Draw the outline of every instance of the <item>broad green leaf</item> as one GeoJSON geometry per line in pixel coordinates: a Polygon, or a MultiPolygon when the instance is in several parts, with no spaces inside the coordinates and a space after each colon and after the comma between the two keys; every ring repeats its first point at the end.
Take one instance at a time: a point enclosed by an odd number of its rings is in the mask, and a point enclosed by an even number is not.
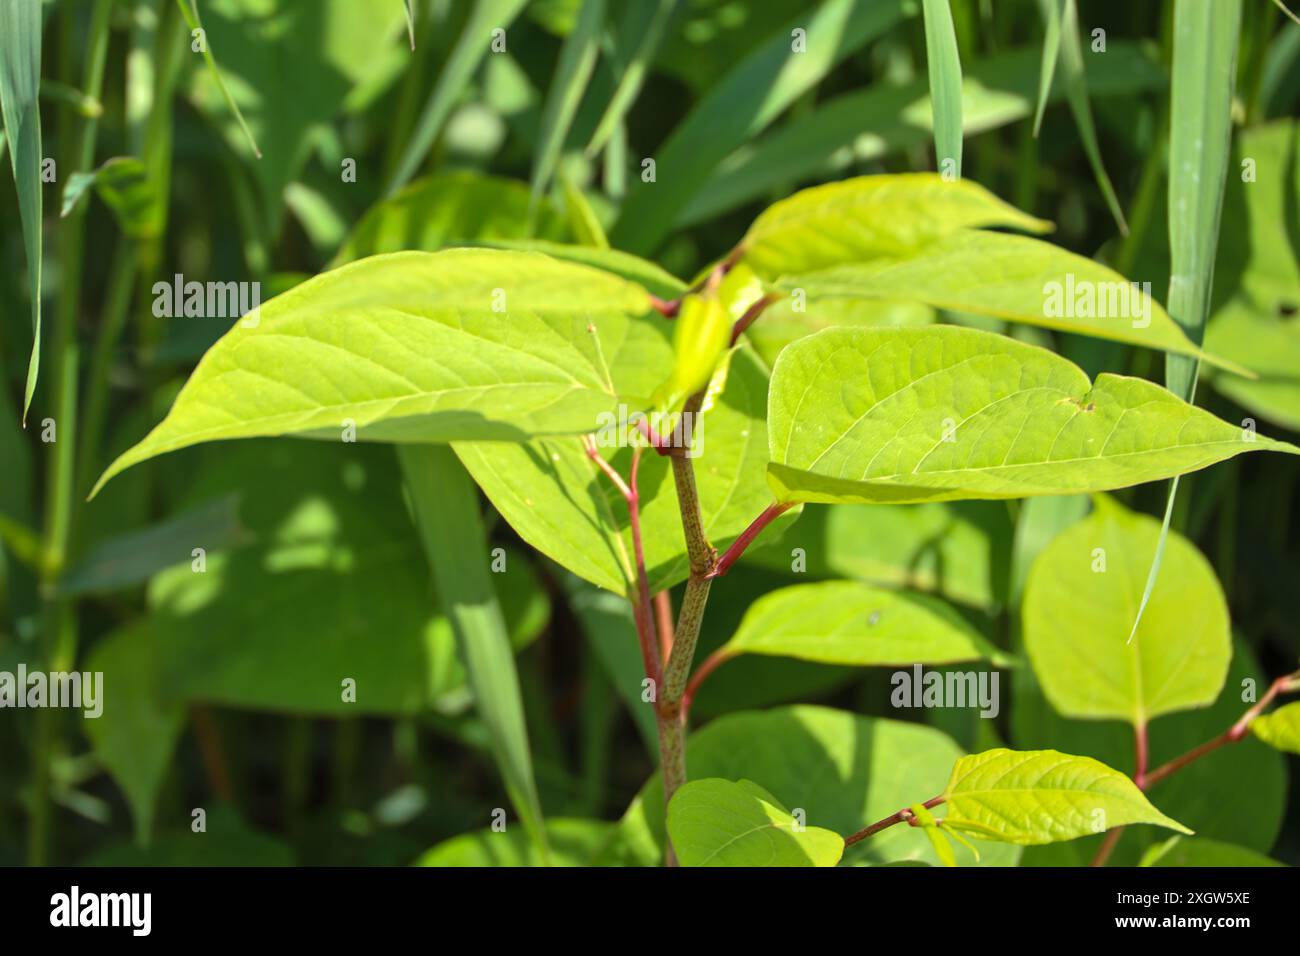
{"type": "Polygon", "coordinates": [[[1166,573],[1157,581],[1134,641],[1127,641],[1146,573],[1161,534],[1159,521],[1128,511],[1110,499],[1098,497],[1093,515],[1061,532],[1040,555],[1030,570],[1024,593],[1023,626],[1026,649],[1037,678],[1053,707],[1064,716],[1089,719],[1116,718],[1140,725],[1162,714],[1209,705],[1223,687],[1232,652],[1227,604],[1212,567],[1188,540],[1171,533],[1165,551],[1166,573]]]}
{"type": "Polygon", "coordinates": [[[860,177],[805,189],[771,206],[756,219],[741,242],[745,263],[766,280],[810,273],[881,257],[892,259],[918,254],[937,238],[972,227],[1005,226],[1036,232],[1050,231],[1051,224],[1018,211],[977,184],[966,180],[948,181],[933,172],[860,177]]]}
{"type": "Polygon", "coordinates": [[[85,720],[85,731],[99,760],[103,763],[126,796],[135,822],[136,841],[143,846],[152,834],[158,795],[167,775],[174,749],[183,729],[185,710],[179,699],[167,695],[157,672],[157,643],[146,621],[119,630],[98,643],[85,661],[86,672],[102,675],[96,678],[101,715],[85,720]]]}
{"type": "MultiPolygon", "coordinates": [[[[786,291],[801,289],[810,302],[827,297],[909,299],[943,309],[966,312],[1184,354],[1203,355],[1146,290],[1099,263],[1038,240],[1020,236],[964,230],[943,237],[902,258],[884,258],[785,277],[777,284],[786,291]]],[[[1225,366],[1231,363],[1202,356],[1225,366]]]]}
{"type": "Polygon", "coordinates": [[[1276,749],[1292,753],[1300,754],[1300,703],[1290,703],[1272,712],[1256,718],[1250,723],[1250,730],[1263,741],[1276,749]]]}
{"type": "Polygon", "coordinates": [[[1142,867],[1276,867],[1285,865],[1253,850],[1200,837],[1174,836],[1160,844],[1151,847],[1143,855],[1138,865],[1142,867]]]}
{"type": "MultiPolygon", "coordinates": [[[[620,494],[590,460],[577,436],[522,443],[457,442],[454,449],[494,506],[526,543],[586,580],[619,594],[629,594],[633,578],[632,549],[626,506],[620,494]]],[[[743,347],[735,350],[715,377],[697,427],[696,477],[705,532],[714,548],[726,548],[772,500],[763,477],[767,459],[764,411],[768,389],[767,374],[753,354],[743,347]]],[[[638,473],[645,561],[652,593],[685,581],[689,568],[674,482],[666,459],[646,449],[638,473]]],[[[606,447],[619,441],[616,421],[598,437],[602,452],[625,478],[630,472],[631,449],[606,447]]],[[[773,535],[793,519],[793,512],[765,533],[773,535]]]]}
{"type": "Polygon", "coordinates": [[[429,156],[429,152],[453,109],[460,100],[492,43],[492,30],[506,30],[527,4],[527,0],[475,0],[474,7],[440,74],[425,104],[410,140],[388,185],[388,195],[392,196],[407,183],[429,156]]]}
{"type": "Polygon", "coordinates": [[[599,850],[615,829],[616,825],[605,821],[565,818],[555,818],[546,822],[550,856],[544,858],[533,841],[520,828],[497,831],[486,829],[460,835],[438,844],[421,855],[413,865],[424,867],[529,867],[552,866],[569,867],[588,866],[599,850]]]}
{"type": "Polygon", "coordinates": [[[635,0],[627,4],[624,16],[620,24],[614,64],[620,79],[586,149],[587,156],[594,156],[608,141],[628,113],[641,89],[644,79],[665,27],[679,0],[635,0]]]}
{"type": "Polygon", "coordinates": [[[195,557],[194,549],[201,548],[205,554],[218,552],[247,542],[247,532],[239,525],[239,496],[231,495],[208,501],[193,509],[152,526],[96,543],[61,575],[57,586],[59,594],[68,596],[117,590],[147,581],[155,574],[175,564],[189,562],[195,557]]]}
{"type": "Polygon", "coordinates": [[[688,782],[676,792],[668,807],[667,828],[680,864],[684,866],[718,866],[773,867],[836,866],[843,852],[845,842],[839,834],[818,827],[804,826],[766,790],[748,780],[732,781],[709,777],[688,782]]]}
{"type": "Polygon", "coordinates": [[[1089,498],[1084,495],[1042,497],[1026,499],[1020,503],[1016,518],[1007,592],[1008,602],[1014,613],[1019,614],[1025,584],[1031,567],[1041,552],[1058,534],[1084,517],[1089,509],[1089,498]]]}
{"type": "Polygon", "coordinates": [[[1158,825],[1184,833],[1192,832],[1154,807],[1128,777],[1091,758],[1068,755],[1053,750],[1023,751],[996,749],[957,760],[944,795],[944,826],[982,838],[1028,846],[1070,840],[1116,827],[1142,823],[1158,825]]]}
{"type": "Polygon", "coordinates": [[[234,438],[308,433],[338,439],[350,427],[364,440],[434,442],[467,439],[523,440],[535,435],[593,432],[602,413],[614,413],[620,400],[648,395],[667,375],[669,347],[660,322],[634,319],[648,309],[645,290],[611,275],[536,254],[458,248],[437,253],[410,252],[371,257],[312,278],[242,319],[207,352],[162,423],[111,465],[94,488],[141,460],[201,442],[234,438]]]}
{"type": "Polygon", "coordinates": [[[949,178],[961,177],[962,143],[962,79],[960,59],[948,0],[922,0],[927,66],[933,108],[936,160],[941,171],[949,173],[949,178]]]}
{"type": "Polygon", "coordinates": [[[605,0],[583,0],[578,18],[561,49],[541,117],[539,140],[533,158],[531,180],[533,197],[539,196],[548,185],[595,66],[605,14],[605,0]]]}
{"type": "MultiPolygon", "coordinates": [[[[1283,755],[1248,735],[1241,742],[1214,750],[1152,787],[1148,795],[1159,807],[1201,835],[1267,853],[1276,841],[1286,814],[1288,784],[1283,755]],[[1249,814],[1238,811],[1243,804],[1252,808],[1249,814]]],[[[1011,673],[1011,733],[1018,750],[1053,748],[1090,757],[1128,773],[1134,770],[1134,730],[1128,723],[1117,720],[1072,720],[1061,716],[1046,700],[1031,668],[1023,667],[1011,673]]],[[[1157,767],[1218,736],[1251,705],[1253,688],[1266,685],[1269,677],[1245,645],[1238,641],[1222,692],[1211,706],[1156,717],[1150,725],[1148,768],[1157,767]]],[[[1090,836],[1073,844],[1039,848],[1026,853],[1025,865],[1087,865],[1103,838],[1090,836]]],[[[1114,865],[1135,865],[1144,849],[1156,842],[1161,832],[1141,827],[1126,834],[1111,859],[1114,865]]]]}
{"type": "MultiPolygon", "coordinates": [[[[1105,201],[1122,234],[1128,235],[1128,228],[1120,204],[1103,163],[1091,109],[1082,45],[1079,34],[1079,24],[1076,0],[1065,0],[1059,16],[1061,72],[1066,93],[1085,152],[1105,201]]],[[[1046,0],[1053,5],[1057,0],[1046,0]]]]}
{"type": "MultiPolygon", "coordinates": [[[[402,499],[402,488],[391,450],[371,445],[270,441],[206,450],[181,508],[244,489],[240,519],[255,538],[251,545],[205,557],[205,570],[199,574],[187,548],[183,562],[154,577],[149,588],[151,626],[158,645],[158,670],[164,685],[178,698],[271,712],[334,716],[414,714],[431,709],[456,710],[463,704],[465,681],[450,622],[433,601],[419,540],[402,499]]],[[[548,619],[548,600],[519,554],[507,553],[507,574],[493,575],[514,645],[521,648],[537,637],[548,619]]]]}
{"type": "Polygon", "coordinates": [[[967,621],[936,598],[844,580],[794,585],[773,592],[755,602],[724,650],[733,654],[762,654],[853,666],[903,665],[915,663],[936,664],[984,659],[1005,665],[1011,658],[983,638],[967,621]]]}
{"type": "Polygon", "coordinates": [[[475,244],[485,241],[523,239],[537,236],[553,239],[562,238],[563,223],[547,203],[539,206],[529,229],[529,192],[527,186],[516,181],[459,170],[420,179],[367,211],[331,262],[331,268],[372,255],[410,250],[433,252],[450,245],[475,244]]]}
{"type": "Polygon", "coordinates": [[[915,803],[911,808],[914,817],[919,821],[925,835],[930,841],[941,864],[947,867],[957,867],[956,858],[950,842],[941,831],[934,815],[921,803],[915,803]]]}
{"type": "Polygon", "coordinates": [[[1011,524],[1004,504],[982,502],[937,503],[872,509],[840,504],[807,509],[774,545],[750,548],[741,562],[789,573],[796,558],[804,561],[803,573],[824,577],[842,577],[936,593],[948,600],[992,611],[1003,601],[1012,534],[1011,524]]]}
{"type": "Polygon", "coordinates": [[[477,712],[487,726],[496,760],[512,802],[545,858],[547,845],[541,806],[536,786],[513,647],[489,569],[492,559],[473,484],[450,448],[422,445],[397,448],[415,519],[443,609],[451,621],[458,652],[468,677],[477,712]]]}
{"type": "Polygon", "coordinates": [[[1268,449],[1300,454],[1300,448],[1243,432],[1142,379],[1103,374],[1092,384],[1078,367],[1051,352],[991,333],[949,326],[924,329],[828,329],[793,343],[783,351],[774,370],[769,400],[769,480],[780,501],[890,503],[1063,494],[1124,487],[1192,471],[1243,452],[1268,449]]]}
{"type": "Polygon", "coordinates": [[[757,353],[769,367],[774,366],[781,350],[796,339],[831,326],[915,327],[932,324],[935,319],[935,311],[922,303],[877,299],[823,299],[813,303],[811,308],[796,309],[793,297],[784,297],[767,306],[760,319],[752,324],[744,334],[757,353]]]}
{"type": "Polygon", "coordinates": [[[35,391],[40,361],[42,266],[42,197],[41,166],[43,158],[38,94],[40,85],[42,16],[40,0],[8,0],[0,6],[0,105],[17,196],[27,270],[33,341],[24,391],[23,416],[24,423],[35,391]]]}
{"type": "Polygon", "coordinates": [[[653,251],[671,230],[682,210],[698,191],[701,182],[729,152],[765,128],[792,103],[816,86],[831,69],[906,16],[904,0],[830,0],[782,25],[748,55],[702,98],[654,155],[655,173],[653,181],[636,181],[610,237],[613,245],[641,255],[653,251]],[[804,30],[807,40],[805,52],[793,52],[792,30],[804,30]]]}
{"type": "MultiPolygon", "coordinates": [[[[817,102],[808,112],[793,116],[765,136],[747,141],[728,156],[702,183],[678,219],[678,226],[695,225],[750,202],[786,192],[791,183],[842,175],[846,168],[926,145],[932,137],[932,110],[926,78],[904,85],[878,83],[817,102]]],[[[1040,70],[1040,52],[1036,49],[1019,49],[975,61],[964,68],[962,116],[965,135],[970,137],[1032,116],[1040,70]]],[[[1111,37],[1106,54],[1106,68],[1090,84],[1093,97],[1140,94],[1167,86],[1165,70],[1146,47],[1111,37]]],[[[1051,102],[1063,97],[1059,82],[1048,95],[1051,102]]]]}
{"type": "MultiPolygon", "coordinates": [[[[787,808],[805,810],[804,824],[849,834],[918,800],[940,793],[961,750],[945,734],[920,724],[868,717],[822,707],[802,705],[726,715],[693,732],[688,739],[687,769],[692,780],[714,777],[750,780],[777,796],[787,808]]],[[[634,865],[654,865],[661,860],[664,841],[663,787],[657,774],[646,783],[620,823],[619,836],[602,856],[634,865]]],[[[846,850],[845,864],[883,863],[910,860],[939,863],[928,840],[915,828],[901,826],[891,828],[846,850]]],[[[1010,845],[989,847],[982,855],[981,865],[996,866],[1014,865],[1021,850],[1010,845]]]]}
{"type": "Polygon", "coordinates": [[[1256,371],[1258,379],[1216,373],[1211,380],[1216,390],[1242,405],[1254,415],[1300,431],[1300,324],[1295,315],[1300,302],[1300,239],[1293,239],[1288,216],[1278,215],[1300,191],[1300,122],[1280,121],[1239,132],[1233,173],[1227,179],[1221,232],[1234,240],[1223,244],[1215,264],[1216,307],[1206,330],[1206,349],[1256,371]]]}
{"type": "Polygon", "coordinates": [[[539,252],[561,260],[589,266],[609,272],[640,285],[653,294],[667,300],[678,298],[686,289],[687,285],[652,262],[618,250],[566,244],[551,241],[527,239],[523,240],[486,240],[479,244],[495,248],[539,252]]]}

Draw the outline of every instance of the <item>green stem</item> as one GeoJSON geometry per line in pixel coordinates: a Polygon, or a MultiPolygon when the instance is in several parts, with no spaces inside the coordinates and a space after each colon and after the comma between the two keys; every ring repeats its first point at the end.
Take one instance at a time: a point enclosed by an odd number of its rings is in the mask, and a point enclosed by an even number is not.
{"type": "MultiPolygon", "coordinates": [[[[76,328],[82,281],[85,204],[65,219],[59,232],[58,250],[61,275],[54,330],[54,409],[55,439],[46,479],[44,542],[41,581],[44,626],[42,638],[44,659],[49,672],[69,670],[75,662],[77,639],[75,608],[66,598],[56,596],[56,585],[65,565],[72,532],[75,467],[75,446],[79,357],[76,328]]],[[[51,773],[53,756],[59,745],[59,732],[54,709],[42,709],[37,716],[36,747],[28,851],[30,865],[44,865],[48,860],[51,813],[51,773]]],[[[76,55],[76,14],[66,9],[61,13],[60,60],[70,74],[78,61],[84,64],[80,87],[89,98],[100,100],[109,33],[112,0],[97,0],[92,11],[85,57],[76,55]]],[[[66,116],[61,124],[61,142],[68,145],[63,159],[65,176],[92,166],[98,125],[96,118],[66,116]]]]}

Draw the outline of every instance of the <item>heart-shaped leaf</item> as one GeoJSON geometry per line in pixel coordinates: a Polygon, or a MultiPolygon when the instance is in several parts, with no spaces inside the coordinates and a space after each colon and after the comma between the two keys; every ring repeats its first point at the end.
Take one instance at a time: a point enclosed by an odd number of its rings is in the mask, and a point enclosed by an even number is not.
{"type": "Polygon", "coordinates": [[[947,810],[943,825],[978,837],[1024,845],[1033,845],[1069,840],[1121,826],[1140,823],[1158,824],[1183,833],[1192,832],[1156,809],[1128,777],[1091,758],[1068,755],[1053,751],[1017,751],[997,749],[958,759],[943,798],[947,810]]]}
{"type": "Polygon", "coordinates": [[[782,352],[774,370],[769,400],[769,480],[780,502],[901,503],[968,498],[1011,498],[1114,489],[1189,472],[1249,450],[1278,450],[1300,455],[1300,448],[1243,431],[1141,379],[1103,374],[1093,384],[1078,367],[1053,352],[990,333],[948,325],[922,329],[828,329],[793,343],[782,352]]]}
{"type": "Polygon", "coordinates": [[[748,780],[734,782],[716,778],[688,782],[676,792],[668,808],[667,827],[674,849],[682,866],[835,866],[844,851],[843,837],[829,830],[804,825],[763,788],[748,780]]]}

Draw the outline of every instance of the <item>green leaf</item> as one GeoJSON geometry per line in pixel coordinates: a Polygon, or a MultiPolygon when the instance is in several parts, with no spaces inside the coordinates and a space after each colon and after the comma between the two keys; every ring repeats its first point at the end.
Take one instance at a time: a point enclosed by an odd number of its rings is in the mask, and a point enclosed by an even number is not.
{"type": "Polygon", "coordinates": [[[563,221],[545,202],[536,210],[530,230],[528,186],[516,181],[468,171],[457,171],[434,175],[415,181],[390,198],[381,201],[367,211],[331,262],[331,268],[368,256],[410,250],[435,252],[447,246],[489,243],[495,240],[527,239],[536,236],[551,239],[563,238],[563,221]]]}
{"type": "Polygon", "coordinates": [[[69,596],[117,590],[147,581],[156,573],[176,564],[191,562],[194,548],[202,548],[205,553],[215,553],[246,542],[248,535],[239,523],[239,496],[231,495],[215,499],[153,526],[121,535],[95,544],[62,574],[57,586],[59,595],[69,596]]]}
{"type": "Polygon", "coordinates": [[[478,714],[487,726],[497,762],[510,797],[526,828],[547,856],[547,841],[533,769],[514,652],[489,569],[492,560],[474,486],[449,447],[401,445],[398,452],[415,519],[442,604],[451,621],[459,655],[468,676],[478,714]]]}
{"type": "Polygon", "coordinates": [[[794,559],[803,557],[806,573],[822,577],[841,577],[935,593],[950,601],[992,611],[1002,604],[1013,529],[1005,506],[980,502],[939,503],[871,509],[841,504],[803,510],[802,516],[770,547],[750,547],[741,562],[790,573],[794,559]]]}
{"type": "Polygon", "coordinates": [[[753,323],[743,335],[770,368],[774,365],[782,349],[793,341],[830,326],[917,327],[933,324],[936,311],[920,303],[879,299],[820,299],[810,308],[796,309],[793,297],[783,297],[767,306],[759,321],[753,323]]]}
{"type": "Polygon", "coordinates": [[[40,360],[42,268],[42,190],[41,175],[42,151],[39,101],[42,19],[40,0],[9,0],[0,5],[0,104],[17,195],[27,269],[33,339],[24,392],[23,419],[25,423],[37,382],[40,360]]]}
{"type": "Polygon", "coordinates": [[[1093,385],[1078,367],[1051,352],[990,333],[947,325],[924,329],[828,329],[786,347],[774,370],[769,400],[769,480],[780,501],[886,503],[1062,494],[1124,487],[1192,471],[1243,452],[1268,449],[1300,454],[1295,446],[1249,435],[1141,379],[1102,374],[1093,385]]]}
{"type": "MultiPolygon", "coordinates": [[[[1241,14],[1241,0],[1227,0],[1219,4],[1181,5],[1175,8],[1171,97],[1170,104],[1171,127],[1167,207],[1170,244],[1170,285],[1167,299],[1170,313],[1194,344],[1201,344],[1210,307],[1227,163],[1230,155],[1232,105],[1241,14]]],[[[1166,355],[1166,384],[1172,393],[1189,402],[1193,400],[1200,370],[1199,356],[1166,355]]],[[[1176,476],[1169,489],[1163,524],[1131,630],[1130,641],[1136,633],[1161,568],[1165,540],[1171,522],[1178,486],[1176,476]]]]}
{"type": "MultiPolygon", "coordinates": [[[[1064,0],[1064,6],[1060,14],[1060,39],[1062,74],[1066,93],[1085,152],[1105,201],[1122,234],[1128,236],[1128,227],[1110,178],[1104,167],[1090,104],[1082,44],[1080,38],[1076,0],[1064,0]]],[[[1053,4],[1057,0],[1047,0],[1053,4]]]]}
{"type": "Polygon", "coordinates": [[[256,158],[261,159],[262,153],[238,105],[230,92],[212,53],[199,17],[196,0],[175,0],[192,35],[200,33],[204,37],[199,49],[213,81],[216,85],[227,107],[237,123],[256,158]]]}
{"type": "MultiPolygon", "coordinates": [[[[1147,796],[1166,812],[1204,836],[1267,853],[1277,839],[1287,810],[1287,773],[1283,756],[1249,735],[1239,743],[1215,750],[1154,785],[1147,796]],[[1250,806],[1250,813],[1240,813],[1240,806],[1250,806]]],[[[1063,717],[1046,701],[1032,668],[1024,667],[1011,672],[1011,734],[1018,750],[1051,748],[1094,758],[1110,766],[1127,771],[1134,767],[1134,730],[1128,723],[1114,720],[1074,720],[1063,717]]],[[[1214,738],[1239,719],[1253,697],[1253,688],[1267,683],[1268,678],[1249,648],[1238,640],[1222,691],[1212,706],[1155,717],[1150,726],[1148,767],[1157,767],[1214,738]]],[[[1025,865],[1087,865],[1103,838],[1091,837],[1072,844],[1041,848],[1026,853],[1025,865]]],[[[1144,828],[1132,831],[1118,844],[1112,860],[1115,865],[1135,865],[1142,851],[1156,841],[1160,832],[1144,828]]]]}
{"type": "Polygon", "coordinates": [[[741,243],[745,263],[766,280],[810,273],[881,257],[894,258],[915,255],[940,237],[974,227],[1005,226],[1036,232],[1051,231],[1051,224],[1021,212],[975,183],[964,180],[948,181],[933,173],[906,174],[859,177],[805,189],[769,207],[754,221],[741,243]]]}
{"type": "Polygon", "coordinates": [[[1274,711],[1256,718],[1249,725],[1252,732],[1263,741],[1276,749],[1292,753],[1300,754],[1300,703],[1292,703],[1281,707],[1274,711]]]}
{"type": "Polygon", "coordinates": [[[492,43],[492,31],[496,29],[506,30],[527,4],[527,0],[477,0],[457,41],[452,45],[450,54],[422,110],[415,129],[387,186],[387,193],[390,197],[407,184],[426,160],[446,120],[462,97],[492,43]]]}
{"type": "Polygon", "coordinates": [[[1093,514],[1059,534],[1032,565],[1025,589],[1023,611],[1024,638],[1030,661],[1048,699],[1058,712],[1068,717],[1122,719],[1139,726],[1160,715],[1212,704],[1223,686],[1232,653],[1227,604],[1212,567],[1188,540],[1171,533],[1165,552],[1166,573],[1158,580],[1134,641],[1126,641],[1137,608],[1136,601],[1161,533],[1158,520],[1128,511],[1108,498],[1098,497],[1093,514]]]}
{"type": "Polygon", "coordinates": [[[652,399],[655,407],[678,411],[687,398],[708,384],[720,360],[728,349],[732,326],[732,317],[718,296],[714,293],[685,295],[674,323],[674,365],[671,375],[652,399]]]}
{"type": "Polygon", "coordinates": [[[1068,755],[1052,750],[1019,752],[1002,748],[958,759],[943,795],[946,812],[943,825],[982,838],[1029,846],[1069,840],[1121,826],[1148,822],[1187,834],[1192,832],[1154,807],[1128,777],[1091,758],[1068,755]]]}
{"type": "Polygon", "coordinates": [[[1042,53],[1037,101],[1034,114],[1033,133],[1036,138],[1039,134],[1042,117],[1053,86],[1053,80],[1061,44],[1062,9],[1067,0],[1040,0],[1039,5],[1045,21],[1045,32],[1042,53]]]}
{"type": "Polygon", "coordinates": [[[568,176],[560,175],[566,218],[570,232],[580,245],[605,250],[609,248],[608,240],[597,216],[581,190],[568,176]]]}
{"type": "Polygon", "coordinates": [[[149,236],[152,225],[150,214],[155,197],[143,163],[134,157],[123,156],[109,159],[91,173],[75,172],[69,178],[64,190],[61,217],[67,217],[83,196],[93,187],[103,201],[112,211],[124,235],[131,238],[143,238],[149,236]]]}
{"type": "Polygon", "coordinates": [[[753,604],[724,650],[732,654],[761,654],[852,666],[904,665],[914,663],[937,664],[980,659],[1006,665],[1011,659],[941,601],[928,596],[889,590],[847,580],[794,585],[771,592],[753,604]]]}
{"type": "Polygon", "coordinates": [[[108,467],[91,496],[113,475],[142,460],[204,441],[304,433],[338,439],[350,425],[363,440],[441,442],[459,439],[522,440],[537,434],[585,433],[595,429],[599,415],[650,393],[667,374],[669,346],[661,322],[633,320],[648,309],[645,291],[606,273],[533,254],[456,248],[438,253],[413,252],[371,257],[315,277],[263,305],[238,323],[207,352],[162,423],[108,467]]]}
{"type": "Polygon", "coordinates": [[[945,165],[952,164],[949,179],[960,178],[962,153],[962,72],[951,11],[947,0],[922,0],[927,67],[933,108],[936,160],[941,171],[948,172],[945,165]]]}
{"type": "Polygon", "coordinates": [[[1257,372],[1257,380],[1216,373],[1211,380],[1214,387],[1255,415],[1294,430],[1300,430],[1300,325],[1295,316],[1300,275],[1300,239],[1293,239],[1287,215],[1277,215],[1300,191],[1300,122],[1280,121],[1239,132],[1234,167],[1241,175],[1228,175],[1223,213],[1222,235],[1234,238],[1219,250],[1215,266],[1216,307],[1206,330],[1206,348],[1257,372]]]}
{"type": "MultiPolygon", "coordinates": [[[[537,440],[529,443],[457,442],[454,449],[492,503],[525,542],[586,580],[620,594],[632,594],[632,547],[626,507],[620,494],[587,456],[578,437],[537,440]]],[[[705,533],[715,548],[726,548],[772,500],[763,476],[767,460],[764,414],[768,390],[767,372],[747,348],[735,349],[715,377],[697,429],[697,484],[705,533]]],[[[644,551],[651,592],[657,592],[687,579],[689,568],[676,493],[666,458],[648,451],[641,458],[639,485],[644,551]]],[[[600,449],[623,476],[629,475],[631,448],[607,448],[619,440],[613,422],[600,449]]],[[[793,511],[768,531],[774,533],[794,519],[793,511]]]]}
{"type": "Polygon", "coordinates": [[[1174,836],[1160,844],[1150,847],[1143,855],[1138,865],[1144,867],[1275,867],[1286,865],[1253,850],[1201,837],[1174,836]]]}
{"type": "Polygon", "coordinates": [[[125,794],[135,822],[136,842],[141,845],[147,843],[152,833],[158,795],[167,775],[174,749],[183,729],[185,710],[179,699],[167,697],[159,679],[156,640],[147,624],[142,621],[119,630],[98,643],[85,661],[85,672],[102,675],[96,678],[102,713],[85,721],[85,730],[96,754],[125,794]]]}
{"type": "Polygon", "coordinates": [[[810,302],[827,297],[909,299],[939,308],[982,315],[1179,353],[1202,356],[1226,367],[1231,364],[1202,353],[1145,290],[1105,266],[1045,242],[1019,236],[963,230],[940,238],[907,256],[839,266],[807,274],[786,276],[777,285],[786,290],[802,289],[810,302]]]}
{"type": "Polygon", "coordinates": [[[680,863],[684,866],[766,866],[783,867],[806,866],[836,866],[843,852],[845,842],[837,833],[821,828],[804,826],[767,791],[748,780],[732,781],[713,778],[690,781],[676,792],[668,807],[667,828],[680,863]]]}
{"type": "Polygon", "coordinates": [[[608,141],[628,113],[641,89],[651,61],[658,47],[661,35],[679,0],[635,0],[626,5],[625,15],[619,26],[615,68],[620,77],[610,101],[601,117],[586,149],[587,157],[594,156],[608,141]]]}
{"type": "MultiPolygon", "coordinates": [[[[183,562],[154,577],[148,590],[151,624],[159,649],[159,674],[165,688],[177,698],[248,709],[323,716],[406,715],[434,709],[456,712],[463,706],[466,673],[458,660],[451,624],[432,599],[420,542],[402,498],[402,488],[391,450],[379,446],[315,442],[263,441],[204,451],[181,508],[244,490],[240,518],[255,539],[249,546],[207,556],[201,573],[185,549],[183,562]],[[355,683],[354,699],[345,699],[345,679],[355,683]]],[[[507,554],[509,573],[493,576],[515,648],[524,647],[538,636],[549,616],[546,595],[518,554],[507,554]]]]}
{"type": "MultiPolygon", "coordinates": [[[[939,793],[961,751],[945,734],[920,724],[868,717],[823,707],[801,705],[725,715],[689,735],[687,763],[692,779],[751,780],[779,797],[788,808],[806,810],[805,824],[845,834],[891,814],[919,797],[939,793]]],[[[621,821],[619,835],[603,855],[604,859],[651,866],[662,860],[665,835],[663,789],[657,773],[645,784],[621,821]]],[[[914,828],[899,825],[847,849],[845,863],[856,864],[918,860],[939,863],[927,838],[914,828]]],[[[982,866],[1014,865],[1021,851],[1009,845],[989,847],[982,855],[982,866]]]]}
{"type": "MultiPolygon", "coordinates": [[[[765,136],[747,141],[722,161],[702,183],[678,219],[678,226],[698,224],[748,203],[784,193],[795,183],[841,175],[846,167],[925,146],[934,128],[927,81],[923,78],[908,84],[879,83],[820,101],[805,113],[791,117],[765,136]]],[[[1033,114],[1040,55],[1037,49],[1021,49],[969,63],[963,74],[963,125],[966,136],[1001,128],[1033,114]]],[[[1106,55],[1107,70],[1092,80],[1093,96],[1140,94],[1166,87],[1165,71],[1146,47],[1111,38],[1106,55]]],[[[1052,102],[1064,95],[1058,83],[1048,96],[1052,102]]]]}
{"type": "Polygon", "coordinates": [[[654,181],[636,181],[610,237],[613,245],[641,255],[653,251],[668,234],[686,205],[699,190],[702,181],[728,153],[768,126],[778,115],[816,85],[835,66],[901,20],[905,14],[904,0],[829,0],[778,28],[708,92],[656,152],[654,181]],[[792,52],[793,29],[806,30],[807,50],[801,53],[792,52]]]}
{"type": "Polygon", "coordinates": [[[548,185],[595,66],[605,14],[605,0],[583,0],[577,21],[565,40],[554,72],[541,117],[538,144],[534,153],[531,178],[533,196],[538,198],[548,185]]]}
{"type": "Polygon", "coordinates": [[[569,867],[588,866],[606,840],[610,837],[616,825],[605,821],[567,818],[555,818],[547,822],[547,834],[550,847],[549,857],[543,857],[536,844],[520,829],[495,830],[487,829],[459,835],[434,846],[419,857],[413,865],[425,867],[531,867],[550,866],[569,867]]]}
{"type": "Polygon", "coordinates": [[[652,262],[618,250],[566,244],[543,240],[484,240],[480,244],[494,248],[539,252],[560,260],[590,266],[613,274],[640,285],[656,296],[669,300],[680,297],[686,290],[686,284],[652,262]]]}

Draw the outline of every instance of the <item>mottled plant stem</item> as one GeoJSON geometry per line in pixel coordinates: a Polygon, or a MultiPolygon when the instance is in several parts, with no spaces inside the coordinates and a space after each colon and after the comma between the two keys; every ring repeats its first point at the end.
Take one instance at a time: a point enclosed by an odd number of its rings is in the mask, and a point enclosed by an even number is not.
{"type": "MultiPolygon", "coordinates": [[[[711,572],[716,561],[716,553],[705,536],[692,459],[684,455],[674,455],[670,457],[690,566],[690,570],[675,630],[672,652],[667,663],[657,702],[662,772],[666,807],[675,792],[686,780],[684,698],[711,584],[711,572]]],[[[683,412],[695,420],[703,403],[704,394],[701,390],[685,403],[683,412]]],[[[670,845],[667,849],[668,865],[675,863],[670,845]]]]}

